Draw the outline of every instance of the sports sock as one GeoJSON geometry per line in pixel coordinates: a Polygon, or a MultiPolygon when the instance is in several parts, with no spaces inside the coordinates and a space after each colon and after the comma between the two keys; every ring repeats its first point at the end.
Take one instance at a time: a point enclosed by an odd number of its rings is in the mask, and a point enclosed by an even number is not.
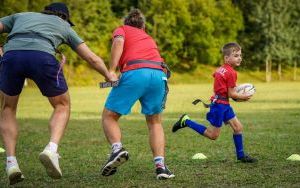
{"type": "Polygon", "coordinates": [[[243,157],[244,157],[243,142],[242,134],[233,134],[233,138],[236,150],[236,155],[238,160],[239,159],[243,157]]]}
{"type": "Polygon", "coordinates": [[[164,158],[165,157],[160,156],[156,156],[155,158],[154,156],[154,161],[156,168],[161,168],[165,169],[164,158]]]}
{"type": "Polygon", "coordinates": [[[50,150],[52,152],[57,153],[58,145],[57,144],[53,142],[49,142],[47,146],[46,145],[45,150],[50,150]]]}
{"type": "Polygon", "coordinates": [[[203,135],[205,131],[205,130],[208,128],[203,125],[195,122],[191,120],[187,119],[185,122],[185,126],[186,125],[200,134],[203,135]]]}
{"type": "Polygon", "coordinates": [[[115,142],[117,143],[113,143],[111,147],[112,148],[112,152],[115,153],[122,149],[122,143],[120,142],[115,142]]]}
{"type": "Polygon", "coordinates": [[[8,156],[7,158],[6,167],[9,168],[13,166],[18,165],[18,163],[15,156],[8,156]]]}

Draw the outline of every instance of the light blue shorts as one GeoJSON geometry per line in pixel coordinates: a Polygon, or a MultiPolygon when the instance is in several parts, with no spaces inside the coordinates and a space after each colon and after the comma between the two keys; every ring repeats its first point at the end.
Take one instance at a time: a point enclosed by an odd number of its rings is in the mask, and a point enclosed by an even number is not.
{"type": "Polygon", "coordinates": [[[164,104],[165,97],[167,80],[166,75],[163,71],[157,69],[145,68],[140,69],[132,70],[125,72],[121,75],[120,81],[118,86],[113,88],[112,89],[106,101],[105,106],[108,110],[124,115],[129,114],[133,105],[138,99],[140,101],[142,109],[141,108],[141,113],[148,115],[158,114],[162,112],[164,104]]]}

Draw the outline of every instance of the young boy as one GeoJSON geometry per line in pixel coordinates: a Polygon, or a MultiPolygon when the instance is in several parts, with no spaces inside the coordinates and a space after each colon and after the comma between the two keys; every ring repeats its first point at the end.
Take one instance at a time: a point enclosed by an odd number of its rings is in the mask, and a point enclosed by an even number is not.
{"type": "Polygon", "coordinates": [[[240,66],[242,60],[241,49],[240,45],[236,43],[228,43],[223,46],[222,50],[224,65],[218,68],[213,75],[214,79],[214,94],[211,98],[210,110],[207,114],[207,119],[211,124],[212,126],[207,128],[207,127],[203,125],[191,120],[186,114],[182,115],[178,121],[173,125],[172,132],[175,132],[181,128],[188,127],[192,129],[202,135],[212,140],[216,140],[220,134],[221,128],[223,122],[230,125],[233,131],[233,138],[236,150],[237,159],[242,162],[247,163],[252,163],[257,162],[257,160],[244,153],[243,145],[242,132],[243,126],[235,115],[233,110],[229,103],[229,98],[236,100],[242,101],[246,101],[250,99],[251,95],[242,94],[238,94],[235,90],[237,78],[237,74],[233,67],[240,66]]]}

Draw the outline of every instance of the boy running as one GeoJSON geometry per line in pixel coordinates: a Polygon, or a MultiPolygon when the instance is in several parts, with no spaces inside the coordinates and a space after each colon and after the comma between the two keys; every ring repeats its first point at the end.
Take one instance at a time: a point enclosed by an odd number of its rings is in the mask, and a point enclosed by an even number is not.
{"type": "Polygon", "coordinates": [[[192,129],[202,135],[212,140],[216,140],[220,136],[221,129],[223,122],[230,125],[233,131],[233,138],[236,150],[237,161],[238,160],[245,163],[252,163],[257,162],[257,159],[253,158],[248,155],[244,154],[242,132],[243,127],[241,123],[236,116],[232,108],[229,103],[229,98],[236,100],[242,101],[246,101],[250,99],[251,95],[242,94],[238,94],[235,90],[237,78],[237,74],[234,68],[240,66],[242,59],[242,54],[240,45],[236,43],[228,43],[223,46],[222,51],[224,63],[222,66],[217,69],[213,75],[214,79],[214,94],[211,98],[210,112],[209,110],[206,117],[212,126],[207,128],[207,127],[203,125],[191,120],[186,114],[182,115],[178,121],[173,125],[172,132],[175,132],[181,128],[188,127],[192,129]]]}

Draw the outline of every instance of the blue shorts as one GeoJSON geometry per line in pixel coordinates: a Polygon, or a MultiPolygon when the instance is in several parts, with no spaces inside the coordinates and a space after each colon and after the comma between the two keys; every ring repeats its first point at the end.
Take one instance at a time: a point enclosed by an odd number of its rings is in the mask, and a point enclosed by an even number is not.
{"type": "Polygon", "coordinates": [[[145,68],[140,69],[132,70],[125,72],[121,75],[120,81],[118,86],[113,88],[112,89],[106,101],[105,106],[108,110],[124,115],[129,114],[133,105],[138,99],[140,101],[142,109],[141,108],[141,113],[148,115],[158,114],[162,112],[166,88],[166,74],[162,71],[157,69],[145,68]]]}
{"type": "Polygon", "coordinates": [[[60,66],[59,63],[54,56],[48,53],[39,51],[27,50],[16,50],[12,51],[9,51],[5,53],[2,59],[1,67],[0,72],[0,89],[6,94],[12,96],[18,95],[21,93],[24,83],[25,78],[29,78],[33,80],[37,85],[44,96],[51,97],[57,96],[65,93],[68,89],[68,87],[63,74],[61,70],[57,78],[57,74],[60,66]]]}
{"type": "Polygon", "coordinates": [[[210,110],[207,114],[206,117],[209,122],[215,127],[221,127],[224,121],[225,124],[226,123],[231,119],[235,117],[235,114],[232,108],[229,104],[222,104],[214,103],[210,106],[210,110]]]}

